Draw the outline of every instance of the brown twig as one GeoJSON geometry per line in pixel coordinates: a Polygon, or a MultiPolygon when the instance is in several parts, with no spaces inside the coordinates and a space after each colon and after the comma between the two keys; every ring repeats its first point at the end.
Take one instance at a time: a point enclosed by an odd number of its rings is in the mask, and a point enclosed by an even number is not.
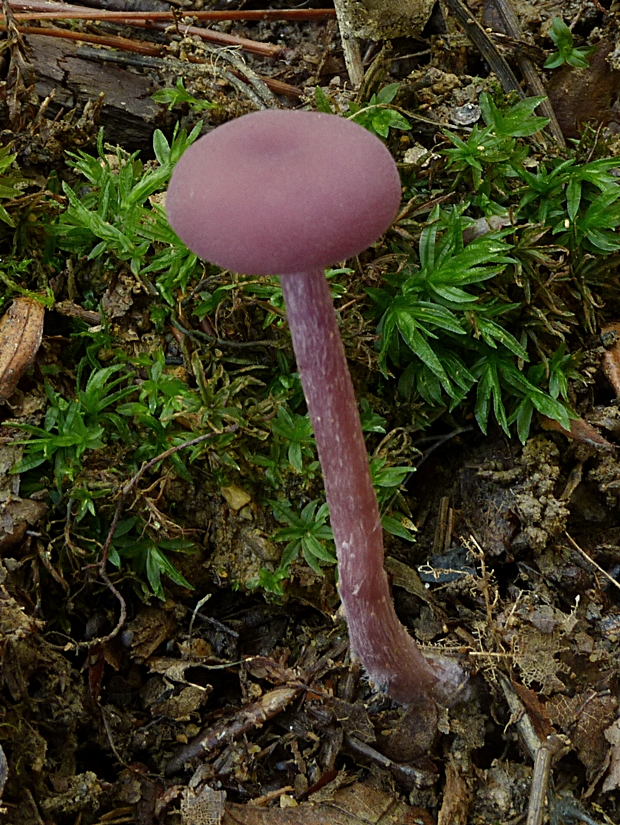
{"type": "Polygon", "coordinates": [[[620,583],[613,577],[593,559],[585,552],[569,534],[565,530],[565,536],[573,548],[590,564],[596,569],[613,585],[620,590],[620,583]]]}
{"type": "Polygon", "coordinates": [[[335,10],[337,17],[345,63],[351,84],[354,89],[359,89],[364,78],[364,69],[360,50],[359,41],[355,36],[350,25],[349,15],[342,0],[334,0],[335,10]]]}
{"type": "MultiPolygon", "coordinates": [[[[197,36],[207,41],[222,46],[239,48],[250,53],[272,58],[276,58],[282,55],[285,51],[284,47],[267,43],[263,43],[210,29],[191,25],[182,27],[181,31],[186,36],[197,36]]],[[[43,2],[39,0],[14,0],[10,9],[36,13],[39,20],[41,15],[51,11],[62,11],[69,14],[69,18],[83,11],[81,7],[68,5],[63,8],[58,8],[62,5],[43,2]]],[[[165,30],[170,25],[169,21],[149,19],[142,19],[134,13],[133,18],[133,26],[165,30]]],[[[34,31],[20,26],[19,31],[23,34],[32,33],[45,34],[52,36],[65,36],[65,30],[56,30],[47,28],[38,29],[34,31]],[[58,35],[57,31],[63,32],[58,35]]],[[[87,35],[80,36],[80,32],[69,32],[68,34],[77,36],[68,39],[81,39],[85,42],[95,42],[87,35]]]]}
{"type": "MultiPolygon", "coordinates": [[[[100,45],[146,55],[157,56],[162,55],[162,47],[143,41],[137,41],[118,36],[110,35],[101,36],[61,29],[26,27],[19,27],[20,33],[27,36],[32,35],[56,37],[100,45]]],[[[6,31],[6,25],[0,24],[0,31],[6,31]]]]}
{"type": "MultiPolygon", "coordinates": [[[[200,20],[216,22],[237,20],[246,22],[259,21],[297,21],[333,19],[336,15],[335,9],[320,9],[223,11],[159,12],[114,11],[62,10],[56,11],[51,9],[46,11],[14,13],[16,21],[45,20],[90,20],[110,22],[124,22],[130,25],[134,20],[148,22],[152,20],[163,21],[173,21],[185,16],[200,20]]],[[[10,5],[14,8],[31,5],[27,2],[21,3],[14,0],[10,5]]]]}
{"type": "Polygon", "coordinates": [[[212,727],[204,729],[198,736],[178,750],[168,763],[165,772],[167,776],[173,775],[182,769],[184,763],[209,751],[220,748],[231,741],[238,738],[256,727],[260,727],[285,709],[299,694],[303,689],[303,684],[295,686],[278,687],[266,693],[256,702],[243,708],[232,718],[227,718],[218,722],[212,727]]]}
{"type": "MultiPolygon", "coordinates": [[[[170,59],[165,59],[157,54],[137,54],[124,48],[115,49],[109,48],[94,48],[88,45],[83,45],[77,49],[77,56],[82,58],[99,62],[110,62],[122,65],[136,65],[146,68],[171,69],[174,65],[170,59]]],[[[302,93],[301,88],[273,78],[261,75],[255,75],[276,95],[281,95],[299,99],[302,93]]],[[[192,56],[188,56],[188,63],[195,65],[213,65],[213,61],[192,56]]],[[[232,68],[228,70],[230,74],[243,79],[243,74],[232,68]]],[[[178,60],[178,72],[185,71],[185,62],[178,60]]],[[[128,46],[132,45],[135,41],[127,39],[128,46]]],[[[57,200],[60,196],[55,196],[57,200]]]]}
{"type": "Polygon", "coordinates": [[[551,769],[554,761],[566,753],[568,749],[565,738],[557,734],[551,734],[540,745],[536,753],[534,761],[534,767],[531,784],[526,825],[542,825],[547,806],[545,803],[549,794],[551,775],[551,769]]]}
{"type": "Polygon", "coordinates": [[[478,49],[498,78],[505,92],[515,91],[521,98],[525,96],[515,75],[505,58],[501,55],[485,30],[462,0],[443,0],[449,11],[454,16],[464,29],[467,35],[478,49]]]}

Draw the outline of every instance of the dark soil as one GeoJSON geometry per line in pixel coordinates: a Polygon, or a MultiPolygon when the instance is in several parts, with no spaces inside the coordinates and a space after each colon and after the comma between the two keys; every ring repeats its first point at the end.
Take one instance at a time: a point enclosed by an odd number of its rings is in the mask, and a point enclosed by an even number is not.
{"type": "MultiPolygon", "coordinates": [[[[159,522],[182,520],[200,553],[178,557],[178,569],[195,590],[165,580],[166,601],[156,599],[134,579],[86,563],[71,539],[68,516],[51,506],[48,489],[29,497],[9,471],[18,457],[14,428],[0,438],[0,818],[9,825],[92,825],[179,823],[186,825],[403,825],[567,822],[620,823],[620,723],[618,714],[620,643],[620,517],[619,408],[612,380],[615,363],[596,332],[586,335],[581,367],[588,382],[575,391],[584,430],[567,435],[541,419],[524,447],[494,428],[484,437],[469,418],[440,417],[425,433],[408,430],[402,458],[417,465],[402,498],[418,534],[414,545],[389,536],[385,555],[399,617],[428,652],[438,651],[459,658],[470,677],[452,707],[399,707],[371,686],[350,655],[332,569],[321,579],[300,562],[280,598],[244,586],[264,566],[277,561],[283,547],[269,540],[277,524],[251,485],[219,484],[216,474],[192,484],[161,464],[132,492],[159,522]],[[120,592],[128,615],[119,628],[120,592]]],[[[65,152],[93,146],[100,123],[108,141],[150,158],[154,128],[171,133],[175,116],[150,99],[155,90],[175,85],[181,52],[188,51],[207,62],[182,64],[186,87],[221,105],[206,118],[211,126],[257,108],[247,89],[268,105],[296,106],[311,101],[317,83],[343,102],[352,97],[336,20],[220,23],[219,30],[284,48],[277,58],[242,53],[249,71],[287,85],[286,95],[252,84],[249,72],[237,87],[225,72],[243,70],[179,34],[79,23],[80,31],[175,44],[166,59],[145,55],[116,63],[104,62],[83,42],[28,34],[23,55],[14,43],[4,51],[2,120],[21,165],[47,180],[64,167],[65,152]]],[[[436,8],[416,36],[396,36],[384,44],[363,38],[360,53],[385,82],[402,81],[417,94],[419,140],[429,147],[439,129],[476,100],[488,81],[488,66],[453,21],[436,8]]],[[[595,3],[553,7],[534,2],[515,5],[532,48],[541,48],[543,25],[558,12],[578,20],[575,31],[601,49],[590,69],[555,76],[549,95],[567,139],[576,136],[586,120],[614,135],[619,73],[602,56],[618,52],[616,12],[595,3]]],[[[82,260],[83,271],[62,273],[52,286],[58,303],[47,314],[37,364],[21,380],[2,417],[39,416],[46,405],[42,381],[71,345],[71,313],[88,311],[75,296],[97,270],[82,260]]],[[[123,270],[104,298],[127,354],[162,348],[182,365],[184,354],[175,336],[143,331],[149,299],[123,270]]],[[[91,475],[120,496],[123,455],[120,446],[91,462],[91,475]]],[[[222,322],[232,332],[262,334],[237,304],[222,322]]],[[[199,3],[206,9],[286,8],[286,3],[199,3]]],[[[400,162],[413,143],[409,135],[391,142],[400,162]]],[[[487,2],[470,5],[487,27],[494,11],[487,2]]],[[[364,345],[360,344],[355,365],[357,385],[364,386],[364,345]]],[[[601,324],[617,321],[611,305],[601,313],[601,324]]],[[[393,417],[412,420],[413,412],[401,406],[393,417]]],[[[515,44],[500,47],[512,63],[515,44]]],[[[266,346],[264,363],[273,363],[276,354],[266,346]]],[[[198,118],[183,108],[184,126],[198,118]]]]}

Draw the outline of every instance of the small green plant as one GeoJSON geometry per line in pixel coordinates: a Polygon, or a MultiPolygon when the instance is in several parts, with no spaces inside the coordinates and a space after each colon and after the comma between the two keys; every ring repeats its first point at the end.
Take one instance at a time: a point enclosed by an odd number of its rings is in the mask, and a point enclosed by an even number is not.
{"type": "Polygon", "coordinates": [[[390,516],[385,510],[390,509],[394,499],[399,493],[401,487],[407,478],[416,470],[412,466],[390,466],[385,457],[375,457],[370,462],[371,477],[376,493],[381,516],[382,525],[385,531],[407,541],[416,541],[413,532],[415,528],[411,522],[402,514],[394,513],[390,516]]]}
{"type": "Polygon", "coordinates": [[[549,69],[557,68],[565,63],[576,68],[588,68],[588,57],[596,50],[593,48],[581,48],[575,47],[572,33],[570,29],[560,17],[554,17],[551,28],[549,32],[550,37],[557,47],[557,51],[551,54],[545,62],[544,68],[549,69]]]}
{"type": "Polygon", "coordinates": [[[516,380],[521,383],[521,388],[524,393],[523,398],[508,421],[508,424],[516,423],[517,433],[523,444],[526,440],[530,430],[532,414],[536,410],[546,416],[559,421],[565,429],[569,429],[565,421],[560,421],[557,414],[557,408],[549,403],[549,395],[552,400],[565,404],[568,408],[568,380],[579,381],[583,380],[575,368],[577,360],[573,355],[566,353],[564,345],[560,345],[551,358],[529,368],[525,378],[527,385],[523,381],[523,377],[520,372],[516,380]],[[547,392],[541,390],[546,384],[547,392]]]}
{"type": "Polygon", "coordinates": [[[113,430],[128,435],[125,425],[117,413],[109,409],[135,390],[132,386],[117,388],[128,380],[126,374],[117,375],[120,370],[125,370],[124,365],[119,364],[109,367],[101,368],[92,372],[83,390],[77,390],[75,399],[63,398],[46,379],[45,389],[49,404],[46,411],[43,427],[19,423],[11,425],[31,435],[29,439],[21,442],[24,446],[24,457],[11,468],[11,473],[24,473],[50,461],[54,469],[54,476],[58,490],[62,490],[65,481],[73,481],[83,466],[82,460],[85,453],[102,448],[113,430]]]}
{"type": "Polygon", "coordinates": [[[314,439],[312,425],[307,414],[303,416],[288,410],[284,405],[279,405],[276,418],[271,421],[272,432],[281,438],[287,445],[287,455],[291,466],[301,475],[304,471],[303,460],[314,460],[316,450],[314,439]]]}
{"type": "Polygon", "coordinates": [[[619,249],[615,230],[618,225],[619,208],[616,202],[620,197],[620,182],[613,172],[618,163],[616,158],[603,158],[581,164],[574,157],[540,164],[535,172],[522,167],[514,169],[525,184],[516,194],[520,194],[519,214],[529,221],[540,223],[551,223],[554,234],[558,234],[569,248],[576,250],[585,242],[590,250],[606,253],[619,249]]]}
{"type": "Polygon", "coordinates": [[[68,207],[51,226],[50,231],[61,250],[87,256],[88,260],[101,259],[110,267],[119,261],[128,261],[133,273],[142,277],[157,272],[156,286],[169,304],[174,305],[173,290],[185,287],[197,267],[197,257],[186,248],[169,226],[163,208],[152,197],[166,188],[175,164],[185,150],[200,134],[201,124],[197,124],[189,135],[176,126],[171,144],[159,129],[153,135],[153,146],[158,165],[147,169],[138,158],[138,153],[130,154],[117,148],[111,156],[103,145],[103,131],[99,134],[97,158],[84,152],[69,153],[71,166],[89,182],[88,191],[80,194],[63,181],[63,191],[68,200],[68,207]]]}
{"type": "MultiPolygon", "coordinates": [[[[360,104],[349,102],[346,117],[354,121],[379,137],[384,139],[388,137],[390,129],[407,130],[411,129],[411,124],[392,104],[400,85],[399,83],[393,83],[386,86],[377,93],[372,95],[368,102],[360,104]]],[[[315,104],[318,110],[327,113],[333,113],[332,107],[327,97],[321,87],[315,86],[315,104]]]]}
{"type": "Polygon", "coordinates": [[[178,78],[174,88],[165,88],[156,92],[151,96],[152,100],[158,103],[164,104],[168,106],[168,111],[171,111],[176,105],[183,104],[187,104],[191,110],[198,113],[216,108],[218,106],[211,102],[197,98],[186,90],[182,78],[178,78]]]}
{"type": "Polygon", "coordinates": [[[77,504],[77,510],[73,514],[74,522],[77,524],[89,515],[93,517],[97,516],[95,501],[110,495],[112,491],[109,485],[99,486],[95,487],[82,484],[76,484],[70,490],[68,495],[71,505],[77,504]]]}
{"type": "Polygon", "coordinates": [[[312,501],[305,506],[299,515],[295,514],[288,500],[271,500],[270,504],[277,520],[288,526],[275,531],[271,539],[277,542],[287,542],[279,564],[275,571],[271,571],[266,568],[261,569],[257,578],[248,583],[251,589],[261,588],[272,595],[279,596],[284,595],[284,583],[290,576],[290,565],[302,554],[310,568],[319,576],[325,575],[320,563],[334,565],[336,561],[332,529],[327,525],[328,507],[326,503],[319,505],[318,500],[312,501]]]}
{"type": "Polygon", "coordinates": [[[320,504],[318,500],[308,503],[297,516],[288,501],[272,500],[270,504],[277,520],[289,526],[277,530],[273,535],[273,540],[279,542],[287,542],[279,566],[280,570],[288,570],[292,562],[296,560],[301,552],[306,562],[317,575],[324,575],[320,562],[333,565],[336,561],[332,530],[327,524],[329,513],[327,503],[320,504]]]}
{"type": "MultiPolygon", "coordinates": [[[[153,355],[144,355],[134,360],[135,366],[146,370],[147,378],[140,383],[138,400],[125,402],[117,408],[117,414],[131,419],[138,445],[133,457],[136,462],[151,460],[170,448],[184,443],[189,438],[186,425],[190,424],[196,431],[203,432],[209,428],[215,432],[223,430],[230,424],[245,424],[241,408],[231,402],[238,394],[251,385],[262,385],[259,380],[248,374],[244,374],[232,380],[221,365],[214,364],[212,375],[207,377],[197,352],[191,360],[198,388],[191,388],[166,368],[163,352],[157,352],[153,355]],[[181,418],[186,427],[178,425],[181,418]]],[[[188,482],[193,480],[187,466],[204,453],[206,446],[202,443],[186,454],[175,452],[169,458],[177,473],[188,482]]],[[[238,469],[238,464],[228,448],[234,438],[234,433],[223,433],[210,442],[210,450],[217,448],[217,462],[238,469]]]]}
{"type": "MultiPolygon", "coordinates": [[[[19,196],[22,192],[15,184],[19,183],[21,179],[17,173],[5,174],[10,168],[16,158],[16,154],[10,154],[10,146],[4,146],[0,148],[0,199],[8,200],[19,196]]],[[[12,228],[16,225],[4,206],[0,204],[0,220],[12,228]]]]}
{"type": "MultiPolygon", "coordinates": [[[[157,540],[151,537],[144,526],[140,526],[134,517],[120,521],[115,531],[109,553],[109,560],[118,570],[122,568],[123,560],[129,560],[134,573],[141,581],[145,576],[153,594],[164,602],[166,598],[161,579],[164,575],[177,585],[193,590],[193,587],[168,559],[167,552],[192,554],[198,550],[194,544],[181,538],[157,540]]],[[[147,597],[151,594],[148,591],[143,594],[147,597]]]]}
{"type": "Polygon", "coordinates": [[[476,123],[467,141],[449,130],[443,130],[454,146],[443,151],[449,160],[449,166],[453,166],[459,174],[459,178],[467,173],[471,175],[474,191],[480,191],[488,197],[505,196],[509,178],[515,178],[515,169],[521,167],[529,153],[529,146],[517,143],[517,138],[533,135],[548,123],[548,119],[533,115],[534,111],[544,98],[538,97],[521,100],[501,112],[488,94],[482,93],[480,97],[480,108],[487,127],[481,129],[476,123]]]}
{"type": "MultiPolygon", "coordinates": [[[[463,233],[468,223],[459,207],[445,213],[437,207],[420,235],[418,264],[410,263],[395,275],[388,275],[386,289],[366,289],[380,311],[378,330],[380,334],[379,363],[385,375],[389,375],[387,360],[402,369],[398,387],[406,397],[420,396],[431,406],[446,405],[452,410],[465,400],[472,389],[476,390],[475,414],[479,426],[486,433],[491,409],[501,427],[508,433],[510,424],[505,400],[511,397],[518,406],[525,398],[535,409],[569,427],[569,411],[565,403],[529,381],[519,368],[518,362],[529,362],[529,354],[522,344],[507,328],[507,321],[519,310],[519,305],[490,296],[482,286],[515,262],[510,255],[511,247],[497,232],[476,238],[464,247],[463,233]]],[[[518,432],[521,439],[527,436],[523,414],[518,432]]]]}
{"type": "Polygon", "coordinates": [[[286,486],[286,480],[292,468],[294,474],[301,476],[307,481],[313,480],[319,470],[319,463],[316,457],[316,447],[311,423],[308,415],[301,415],[291,411],[283,400],[279,400],[276,416],[271,420],[272,437],[269,441],[269,454],[255,453],[249,456],[251,463],[264,469],[266,478],[272,487],[278,489],[286,486]]]}

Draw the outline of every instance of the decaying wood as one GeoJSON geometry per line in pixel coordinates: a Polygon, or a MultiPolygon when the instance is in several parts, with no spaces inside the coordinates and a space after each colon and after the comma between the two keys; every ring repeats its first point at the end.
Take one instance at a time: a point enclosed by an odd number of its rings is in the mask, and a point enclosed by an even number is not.
{"type": "Polygon", "coordinates": [[[141,148],[149,144],[161,109],[150,97],[154,90],[152,82],[147,76],[114,66],[98,64],[81,58],[77,55],[78,46],[75,42],[50,38],[39,35],[28,35],[28,41],[32,50],[32,59],[37,73],[36,92],[44,99],[53,92],[55,106],[68,110],[82,107],[90,100],[97,99],[103,92],[104,100],[101,115],[101,123],[109,140],[120,143],[130,150],[141,148]]]}
{"type": "Polygon", "coordinates": [[[343,0],[334,0],[335,7],[341,39],[344,60],[352,87],[357,90],[360,87],[364,77],[364,71],[358,38],[355,35],[343,0]]]}
{"type": "Polygon", "coordinates": [[[233,719],[228,718],[205,730],[187,745],[181,748],[169,762],[166,769],[166,775],[172,775],[182,769],[184,763],[191,759],[218,748],[239,737],[253,728],[261,726],[267,721],[283,711],[301,691],[302,685],[295,687],[279,687],[266,693],[256,702],[239,710],[233,719]]]}
{"type": "Polygon", "coordinates": [[[500,53],[483,26],[478,22],[465,3],[460,0],[443,0],[446,7],[463,28],[469,38],[483,56],[497,76],[505,92],[515,92],[522,98],[526,97],[518,80],[505,58],[500,53]]]}
{"type": "Polygon", "coordinates": [[[433,0],[336,0],[335,5],[339,21],[343,21],[348,32],[354,37],[382,40],[419,35],[428,21],[435,4],[433,0]]]}

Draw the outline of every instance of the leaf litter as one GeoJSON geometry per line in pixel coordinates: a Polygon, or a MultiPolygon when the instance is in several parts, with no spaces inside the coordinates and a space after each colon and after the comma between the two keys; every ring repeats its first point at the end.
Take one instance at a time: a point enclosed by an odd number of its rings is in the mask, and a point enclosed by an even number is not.
{"type": "MultiPolygon", "coordinates": [[[[129,619],[113,636],[117,607],[91,561],[93,547],[102,548],[111,515],[96,533],[82,529],[98,490],[118,495],[121,469],[130,454],[118,438],[94,447],[82,464],[65,465],[74,482],[64,516],[48,523],[48,493],[57,489],[51,474],[36,491],[24,465],[23,479],[9,470],[24,459],[23,432],[10,425],[45,425],[41,388],[53,376],[57,409],[72,396],[78,366],[61,358],[74,342],[62,318],[81,317],[81,332],[95,343],[89,356],[105,363],[120,340],[125,359],[139,360],[122,378],[150,403],[153,385],[163,386],[170,403],[156,413],[185,424],[198,414],[195,408],[175,407],[183,384],[198,383],[213,415],[230,416],[235,391],[254,412],[253,432],[265,441],[274,408],[246,393],[251,382],[232,386],[223,369],[191,370],[193,339],[182,306],[175,329],[151,322],[149,286],[125,264],[111,276],[92,262],[78,260],[76,271],[58,276],[54,291],[61,302],[43,339],[43,304],[34,297],[16,297],[0,323],[0,393],[8,408],[0,448],[0,628],[2,692],[1,741],[8,766],[1,786],[3,813],[8,823],[139,822],[366,825],[372,823],[476,823],[522,821],[529,806],[533,761],[544,737],[562,735],[566,746],[553,769],[557,791],[552,803],[563,819],[618,822],[618,666],[620,619],[616,579],[620,563],[617,513],[620,477],[617,453],[617,331],[613,313],[607,316],[601,340],[587,339],[582,365],[586,388],[574,390],[579,417],[571,421],[569,442],[552,418],[522,448],[492,427],[487,438],[460,433],[451,449],[428,454],[402,496],[400,517],[419,528],[415,546],[394,535],[388,549],[398,609],[419,640],[467,659],[473,675],[453,709],[398,708],[372,689],[349,658],[334,578],[317,576],[296,560],[284,602],[247,588],[265,566],[277,564],[278,552],[271,538],[278,526],[256,490],[246,489],[243,475],[225,476],[236,460],[223,442],[205,454],[211,477],[203,472],[200,485],[185,476],[181,457],[172,470],[161,464],[125,504],[130,515],[146,513],[130,546],[117,541],[115,557],[132,559],[113,581],[128,586],[129,619]],[[165,597],[156,601],[141,577],[187,536],[201,536],[190,555],[172,551],[179,578],[166,580],[165,597]],[[449,501],[440,550],[433,545],[440,500],[449,501]],[[166,386],[153,355],[160,349],[177,372],[166,386]],[[79,305],[88,289],[101,300],[79,305]],[[416,575],[432,571],[432,583],[416,575]]],[[[94,138],[93,109],[53,122],[38,119],[30,88],[17,82],[10,97],[18,157],[48,150],[48,159],[94,138]]],[[[477,79],[433,66],[412,70],[405,81],[420,107],[454,126],[486,87],[477,79]]],[[[332,101],[347,107],[342,58],[327,27],[320,35],[289,26],[286,33],[296,41],[297,83],[324,79],[332,101]]],[[[278,298],[255,293],[250,304],[239,285],[231,284],[232,302],[203,317],[212,358],[221,359],[226,342],[258,332],[251,308],[278,298]]],[[[50,197],[32,223],[54,216],[58,201],[50,197]]],[[[357,342],[357,360],[377,362],[375,349],[357,342]]],[[[245,112],[248,101],[236,99],[225,116],[245,112]]],[[[233,355],[226,363],[231,370],[249,367],[233,355]]],[[[525,4],[529,23],[541,15],[533,4],[525,4]]],[[[289,495],[303,484],[292,474],[289,495]]],[[[554,304],[555,319],[569,314],[554,304]]],[[[212,89],[222,96],[222,75],[212,89]]],[[[343,322],[360,327],[361,315],[343,322]]],[[[27,283],[41,296],[34,276],[27,283]]]]}

